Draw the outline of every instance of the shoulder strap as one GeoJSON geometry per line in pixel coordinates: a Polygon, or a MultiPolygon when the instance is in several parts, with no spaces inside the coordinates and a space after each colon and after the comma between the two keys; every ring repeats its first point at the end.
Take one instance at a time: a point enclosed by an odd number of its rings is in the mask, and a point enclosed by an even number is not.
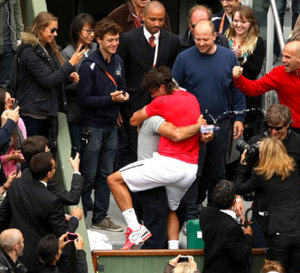
{"type": "Polygon", "coordinates": [[[106,69],[99,65],[100,64],[95,63],[100,70],[102,70],[113,83],[117,89],[117,83],[113,77],[106,69]]]}

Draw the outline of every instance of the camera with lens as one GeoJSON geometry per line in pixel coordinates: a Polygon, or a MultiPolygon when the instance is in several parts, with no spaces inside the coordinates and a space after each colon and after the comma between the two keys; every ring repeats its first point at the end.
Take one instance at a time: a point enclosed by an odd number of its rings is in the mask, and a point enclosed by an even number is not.
{"type": "Polygon", "coordinates": [[[258,162],[259,158],[259,148],[260,144],[259,143],[249,144],[246,141],[239,139],[237,142],[236,146],[237,150],[243,153],[244,150],[246,150],[245,162],[246,162],[249,164],[253,165],[258,162]]]}

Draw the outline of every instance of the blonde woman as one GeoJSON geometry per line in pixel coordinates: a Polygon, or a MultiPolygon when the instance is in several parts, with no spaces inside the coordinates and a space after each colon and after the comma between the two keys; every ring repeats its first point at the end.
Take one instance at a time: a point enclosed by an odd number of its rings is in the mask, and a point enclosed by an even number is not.
{"type": "Polygon", "coordinates": [[[288,155],[285,146],[281,141],[274,138],[266,138],[261,141],[259,151],[259,160],[258,164],[254,169],[254,173],[249,180],[245,179],[246,170],[245,153],[242,155],[241,160],[242,167],[236,182],[238,195],[250,192],[254,190],[260,192],[265,200],[267,205],[268,219],[268,234],[267,239],[269,246],[269,250],[267,254],[268,259],[273,260],[277,260],[281,262],[285,268],[286,272],[299,272],[300,264],[300,184],[299,170],[295,166],[294,159],[288,155]]]}
{"type": "MultiPolygon", "coordinates": [[[[232,22],[229,28],[224,35],[228,38],[230,48],[235,54],[240,63],[241,67],[243,67],[243,75],[250,80],[255,80],[258,76],[262,68],[265,55],[264,41],[260,36],[255,16],[253,10],[247,6],[239,6],[234,11],[232,15],[232,22]]],[[[245,122],[244,139],[248,140],[254,135],[261,133],[263,116],[260,111],[254,110],[261,106],[261,97],[250,97],[246,96],[246,109],[253,109],[251,111],[246,113],[245,122]]]]}
{"type": "Polygon", "coordinates": [[[232,22],[229,28],[225,33],[225,35],[228,39],[230,47],[236,55],[241,65],[244,69],[242,74],[247,78],[253,80],[257,78],[262,68],[263,63],[265,55],[264,43],[262,38],[259,35],[259,31],[254,13],[250,7],[246,6],[241,6],[236,8],[232,16],[232,22]]]}

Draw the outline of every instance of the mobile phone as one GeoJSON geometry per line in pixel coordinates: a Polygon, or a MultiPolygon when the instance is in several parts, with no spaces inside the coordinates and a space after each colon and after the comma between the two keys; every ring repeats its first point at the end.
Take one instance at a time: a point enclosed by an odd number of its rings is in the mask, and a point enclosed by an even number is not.
{"type": "Polygon", "coordinates": [[[76,240],[78,237],[76,233],[72,233],[68,232],[67,235],[67,240],[72,241],[76,240]]]}
{"type": "Polygon", "coordinates": [[[77,154],[77,148],[72,146],[71,149],[71,155],[72,159],[76,159],[75,158],[77,154]]]}
{"type": "Polygon", "coordinates": [[[18,106],[18,100],[15,100],[12,107],[13,110],[17,108],[16,107],[18,106]]]}
{"type": "Polygon", "coordinates": [[[209,133],[211,132],[212,133],[214,132],[215,126],[216,125],[201,125],[200,128],[200,130],[202,134],[209,133]]]}
{"type": "Polygon", "coordinates": [[[81,45],[81,47],[79,51],[80,51],[80,52],[86,48],[86,46],[85,45],[81,45]]]}
{"type": "Polygon", "coordinates": [[[178,263],[184,262],[188,262],[188,260],[189,256],[187,256],[181,255],[178,261],[178,263]]]}
{"type": "Polygon", "coordinates": [[[16,174],[18,175],[21,169],[21,164],[19,163],[16,164],[16,169],[17,173],[16,174]]]}

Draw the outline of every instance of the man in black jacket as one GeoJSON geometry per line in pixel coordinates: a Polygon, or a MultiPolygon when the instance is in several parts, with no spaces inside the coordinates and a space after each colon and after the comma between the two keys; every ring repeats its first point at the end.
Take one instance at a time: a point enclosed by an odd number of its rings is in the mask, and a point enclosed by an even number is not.
{"type": "MultiPolygon", "coordinates": [[[[80,161],[78,155],[74,159],[70,158],[70,163],[74,171],[71,183],[71,187],[70,191],[68,191],[59,185],[53,179],[49,180],[47,185],[47,189],[60,199],[61,199],[63,205],[69,206],[72,205],[76,205],[79,203],[84,180],[79,171],[79,167],[80,161]]],[[[44,152],[49,152],[48,141],[44,136],[35,135],[37,136],[32,136],[23,141],[21,145],[21,151],[23,155],[25,160],[28,164],[33,156],[39,153],[44,152]]],[[[31,176],[29,169],[25,169],[22,173],[23,178],[26,177],[31,176]]]]}
{"type": "Polygon", "coordinates": [[[27,272],[25,266],[20,262],[18,258],[23,255],[24,243],[24,239],[22,233],[17,229],[8,229],[3,231],[0,235],[0,273],[23,273],[27,272]]]}
{"type": "MultiPolygon", "coordinates": [[[[185,32],[183,36],[182,34],[179,38],[180,47],[180,51],[182,51],[191,47],[195,45],[194,36],[195,36],[194,31],[195,26],[198,21],[203,20],[212,20],[212,13],[210,9],[204,6],[195,4],[189,11],[188,20],[189,27],[185,32]]],[[[216,44],[229,48],[229,43],[227,39],[223,34],[217,33],[217,36],[215,42],[216,44]]]]}
{"type": "Polygon", "coordinates": [[[243,229],[241,227],[236,220],[236,214],[232,209],[235,203],[235,187],[232,182],[225,180],[221,180],[214,188],[212,196],[214,206],[203,208],[200,214],[200,226],[202,230],[205,247],[204,269],[203,273],[223,272],[238,273],[243,273],[247,271],[253,243],[252,232],[252,228],[249,226],[243,229]]]}
{"type": "Polygon", "coordinates": [[[21,259],[30,272],[36,272],[38,261],[36,255],[36,247],[40,238],[51,232],[59,236],[68,231],[74,232],[78,226],[82,213],[81,209],[74,208],[72,212],[72,216],[68,224],[66,221],[61,200],[51,193],[47,188],[47,182],[55,175],[56,164],[50,153],[44,152],[36,155],[31,159],[29,167],[32,177],[23,177],[15,180],[10,188],[7,192],[7,195],[0,207],[0,230],[10,227],[14,227],[20,229],[23,234],[25,242],[24,254],[21,259]]]}
{"type": "Polygon", "coordinates": [[[155,67],[166,66],[171,69],[179,51],[179,39],[175,34],[163,29],[165,14],[165,8],[159,1],[150,1],[145,7],[143,12],[144,26],[134,29],[124,33],[120,36],[120,45],[118,49],[118,53],[124,62],[126,82],[128,87],[128,91],[130,95],[130,100],[124,104],[122,111],[125,129],[127,134],[130,149],[129,152],[128,163],[137,161],[137,137],[138,135],[136,126],[131,126],[129,121],[133,113],[149,103],[151,99],[148,90],[142,89],[142,82],[145,74],[155,67]]]}

